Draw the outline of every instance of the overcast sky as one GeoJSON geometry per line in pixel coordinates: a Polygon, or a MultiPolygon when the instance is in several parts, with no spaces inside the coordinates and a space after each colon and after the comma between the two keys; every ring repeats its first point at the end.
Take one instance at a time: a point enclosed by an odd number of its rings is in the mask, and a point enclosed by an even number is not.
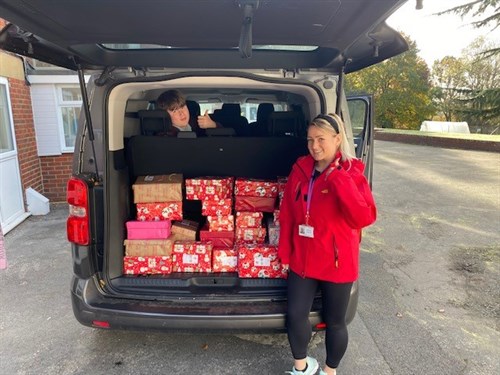
{"type": "Polygon", "coordinates": [[[448,55],[459,57],[463,49],[479,36],[484,34],[489,39],[500,42],[500,28],[491,33],[490,27],[475,29],[469,25],[471,18],[463,19],[457,15],[444,15],[438,16],[433,14],[440,11],[449,9],[468,2],[471,0],[423,0],[424,9],[419,10],[415,10],[416,0],[408,0],[401,8],[388,19],[387,23],[392,27],[407,34],[412,40],[416,41],[417,46],[420,51],[419,55],[425,60],[430,68],[436,59],[440,59],[448,55]]]}

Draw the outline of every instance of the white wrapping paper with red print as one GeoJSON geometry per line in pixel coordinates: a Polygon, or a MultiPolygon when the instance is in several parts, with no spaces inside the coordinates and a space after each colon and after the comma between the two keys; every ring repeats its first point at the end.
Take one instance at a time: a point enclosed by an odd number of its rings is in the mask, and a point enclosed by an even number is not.
{"type": "Polygon", "coordinates": [[[201,178],[185,179],[186,195],[186,199],[191,200],[218,200],[231,198],[233,189],[234,178],[230,177],[199,177],[201,178]]]}
{"type": "Polygon", "coordinates": [[[139,176],[136,180],[132,187],[134,195],[134,203],[149,203],[178,201],[182,201],[182,190],[183,174],[175,174],[163,175],[155,175],[139,176]]]}
{"type": "Polygon", "coordinates": [[[234,215],[227,215],[223,216],[207,216],[208,226],[209,231],[215,232],[216,231],[234,231],[234,215]]]}
{"type": "Polygon", "coordinates": [[[136,203],[137,215],[137,220],[142,221],[150,221],[173,220],[182,220],[183,216],[182,209],[182,201],[177,201],[173,202],[145,203],[136,203]]]}
{"type": "Polygon", "coordinates": [[[235,211],[267,212],[273,212],[275,208],[276,198],[266,197],[237,196],[235,196],[235,211]]]}
{"type": "Polygon", "coordinates": [[[275,246],[252,244],[248,244],[244,245],[239,245],[237,249],[238,253],[238,274],[240,278],[287,278],[287,271],[283,268],[278,256],[277,247],[275,246]]]}
{"type": "Polygon", "coordinates": [[[266,233],[266,227],[261,227],[259,228],[236,228],[235,235],[236,233],[236,243],[262,243],[265,241],[266,233]]]}
{"type": "Polygon", "coordinates": [[[279,177],[277,178],[278,188],[278,196],[280,200],[284,197],[283,196],[284,192],[288,177],[279,177]]]}
{"type": "Polygon", "coordinates": [[[237,272],[238,256],[237,250],[233,248],[228,249],[226,248],[222,249],[218,248],[213,248],[212,253],[212,272],[237,272]]]}
{"type": "Polygon", "coordinates": [[[124,266],[123,271],[125,275],[134,275],[157,274],[170,274],[172,270],[172,262],[170,256],[124,256],[124,266]]]}
{"type": "Polygon", "coordinates": [[[219,216],[230,215],[232,212],[233,198],[225,198],[227,199],[213,200],[210,199],[202,201],[202,215],[207,216],[219,216]]]}
{"type": "Polygon", "coordinates": [[[237,178],[235,182],[235,186],[234,193],[235,196],[246,196],[263,197],[276,198],[278,195],[278,183],[275,181],[255,179],[251,179],[237,178]]]}
{"type": "Polygon", "coordinates": [[[212,245],[210,242],[192,241],[176,241],[174,244],[172,254],[172,272],[211,272],[212,245]]]}
{"type": "Polygon", "coordinates": [[[257,228],[262,226],[263,212],[256,212],[240,211],[236,213],[236,228],[257,228]]]}
{"type": "Polygon", "coordinates": [[[210,241],[213,248],[230,248],[234,247],[235,235],[234,231],[209,231],[206,225],[200,232],[200,241],[210,241]]]}
{"type": "Polygon", "coordinates": [[[279,217],[280,211],[281,210],[277,209],[273,211],[273,218],[274,224],[279,225],[279,217]]]}
{"type": "Polygon", "coordinates": [[[268,242],[270,245],[277,246],[279,242],[280,228],[280,226],[274,223],[273,219],[270,218],[268,222],[267,233],[268,231],[268,242]]]}

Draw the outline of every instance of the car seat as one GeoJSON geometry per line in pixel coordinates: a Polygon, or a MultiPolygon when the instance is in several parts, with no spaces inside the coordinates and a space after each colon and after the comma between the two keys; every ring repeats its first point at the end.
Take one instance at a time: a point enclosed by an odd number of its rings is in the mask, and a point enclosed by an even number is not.
{"type": "Polygon", "coordinates": [[[249,124],[249,135],[254,136],[266,136],[268,133],[268,123],[270,115],[274,112],[274,105],[271,103],[260,103],[257,110],[257,117],[256,121],[249,124]]]}

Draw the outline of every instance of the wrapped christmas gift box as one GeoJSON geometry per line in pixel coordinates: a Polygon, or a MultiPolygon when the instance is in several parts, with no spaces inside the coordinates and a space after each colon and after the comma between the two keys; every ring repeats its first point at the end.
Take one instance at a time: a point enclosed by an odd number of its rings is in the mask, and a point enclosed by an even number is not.
{"type": "Polygon", "coordinates": [[[181,221],[176,221],[172,223],[171,233],[175,235],[177,239],[182,240],[196,240],[196,235],[199,227],[199,223],[195,221],[185,219],[181,221]]]}
{"type": "Polygon", "coordinates": [[[127,239],[134,239],[138,240],[145,239],[167,239],[170,235],[171,227],[171,223],[168,219],[164,221],[130,221],[126,222],[127,234],[127,239]]]}
{"type": "Polygon", "coordinates": [[[214,247],[212,251],[212,272],[237,272],[237,267],[238,259],[237,250],[233,248],[227,249],[229,248],[222,248],[224,249],[214,247]]]}
{"type": "Polygon", "coordinates": [[[280,230],[280,226],[274,222],[273,218],[269,218],[267,225],[268,238],[268,242],[270,245],[277,246],[279,241],[280,230]]]}
{"type": "Polygon", "coordinates": [[[207,216],[208,226],[209,231],[234,231],[234,215],[227,215],[223,216],[207,216]]]}
{"type": "Polygon", "coordinates": [[[212,245],[210,242],[190,241],[175,241],[172,252],[172,272],[211,272],[212,245]]]}
{"type": "Polygon", "coordinates": [[[262,243],[265,241],[266,233],[266,227],[262,227],[258,228],[236,228],[235,235],[237,244],[242,242],[249,243],[262,243]]]}
{"type": "Polygon", "coordinates": [[[273,212],[273,218],[274,224],[279,225],[279,217],[280,211],[279,209],[275,209],[273,212]]]}
{"type": "Polygon", "coordinates": [[[279,177],[277,178],[278,188],[278,196],[280,200],[282,199],[287,181],[288,178],[286,177],[279,177]]]}
{"type": "Polygon", "coordinates": [[[168,239],[158,240],[138,240],[128,239],[124,241],[125,249],[125,254],[128,256],[168,256],[171,254],[174,241],[177,240],[175,236],[171,235],[168,239]]]}
{"type": "Polygon", "coordinates": [[[250,228],[261,227],[262,225],[263,214],[264,213],[260,212],[237,211],[236,214],[236,228],[250,228]]]}
{"type": "Polygon", "coordinates": [[[137,203],[136,205],[137,217],[136,215],[137,220],[144,221],[150,221],[173,220],[183,220],[182,205],[182,201],[177,202],[148,203],[137,203]]]}
{"type": "Polygon", "coordinates": [[[227,199],[214,200],[210,199],[202,201],[202,215],[207,216],[219,216],[230,215],[232,212],[233,198],[225,198],[227,199]]]}
{"type": "Polygon", "coordinates": [[[278,194],[278,184],[276,181],[253,179],[237,178],[235,182],[234,195],[237,196],[246,196],[263,197],[276,198],[278,194]]]}
{"type": "Polygon", "coordinates": [[[168,202],[177,202],[182,201],[182,186],[183,178],[182,174],[170,174],[168,175],[155,175],[139,176],[132,187],[134,196],[134,203],[145,203],[168,202]]]}
{"type": "Polygon", "coordinates": [[[238,196],[235,196],[235,211],[241,211],[264,212],[273,212],[275,208],[276,198],[264,197],[239,196],[238,196]]]}
{"type": "Polygon", "coordinates": [[[241,278],[287,278],[287,271],[282,266],[277,254],[277,247],[273,246],[254,244],[248,244],[244,245],[239,245],[237,249],[238,253],[238,276],[241,278]]]}
{"type": "Polygon", "coordinates": [[[205,177],[201,178],[185,179],[186,195],[186,199],[191,200],[216,200],[227,199],[232,197],[234,179],[231,177],[224,178],[210,177],[205,177]]]}
{"type": "Polygon", "coordinates": [[[234,231],[209,231],[208,226],[205,226],[200,232],[200,241],[211,241],[213,248],[217,247],[218,248],[233,248],[235,240],[235,235],[234,231]]]}
{"type": "Polygon", "coordinates": [[[124,256],[124,275],[136,275],[159,274],[170,274],[172,270],[172,262],[170,256],[124,256]]]}

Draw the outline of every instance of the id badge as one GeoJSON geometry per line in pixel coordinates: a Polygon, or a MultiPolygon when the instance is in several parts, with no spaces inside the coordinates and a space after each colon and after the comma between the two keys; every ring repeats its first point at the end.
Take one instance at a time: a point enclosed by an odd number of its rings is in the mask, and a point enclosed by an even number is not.
{"type": "Polygon", "coordinates": [[[312,226],[303,224],[304,225],[299,225],[299,236],[307,237],[310,238],[314,238],[314,229],[312,226]]]}

